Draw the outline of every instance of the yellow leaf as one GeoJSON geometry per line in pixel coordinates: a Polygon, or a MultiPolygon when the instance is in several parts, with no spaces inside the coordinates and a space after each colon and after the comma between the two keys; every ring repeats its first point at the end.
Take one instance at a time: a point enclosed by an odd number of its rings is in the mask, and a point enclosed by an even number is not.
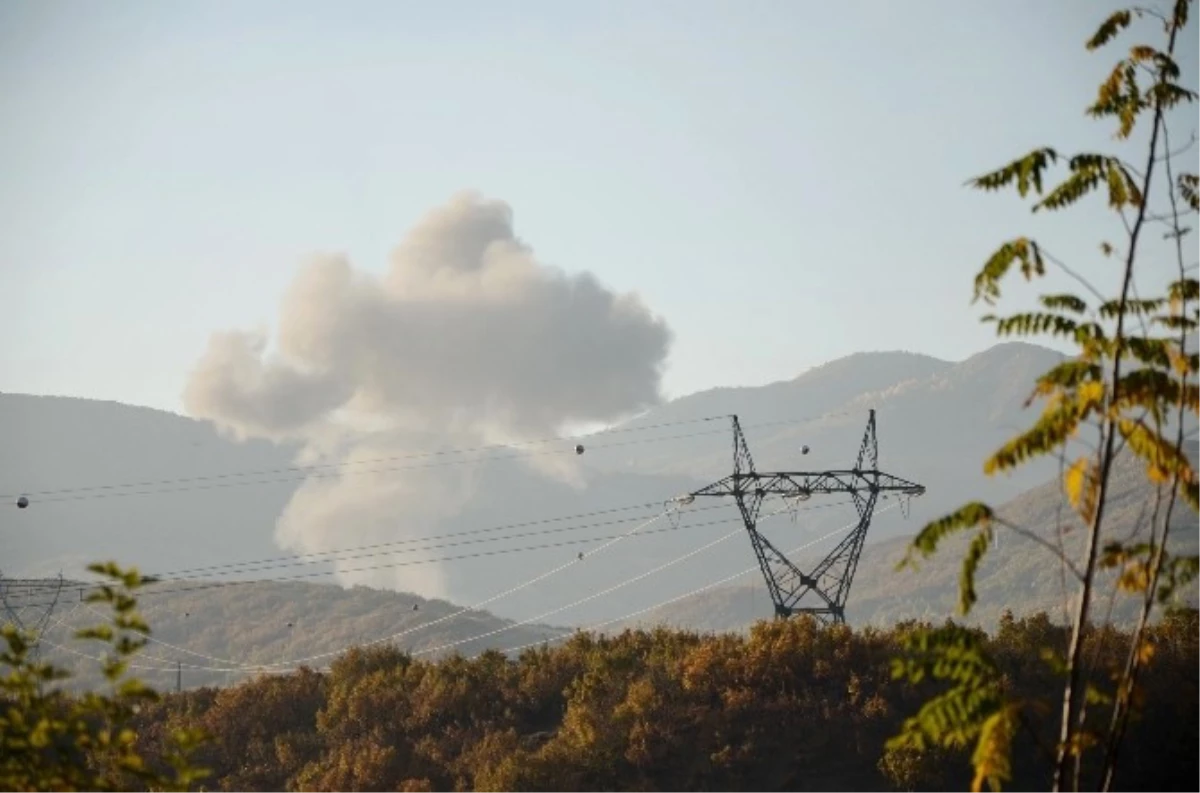
{"type": "Polygon", "coordinates": [[[1145,562],[1141,560],[1136,560],[1128,565],[1122,573],[1118,581],[1118,587],[1121,591],[1132,592],[1144,592],[1149,585],[1149,570],[1145,562]]]}
{"type": "Polygon", "coordinates": [[[1078,391],[1078,400],[1081,405],[1098,404],[1104,399],[1105,387],[1103,383],[1094,381],[1089,381],[1080,385],[1078,391]]]}
{"type": "Polygon", "coordinates": [[[1141,644],[1138,651],[1138,657],[1141,664],[1148,664],[1152,658],[1155,652],[1155,646],[1148,640],[1144,640],[1141,644]]]}
{"type": "Polygon", "coordinates": [[[1066,471],[1064,479],[1066,493],[1072,507],[1078,508],[1082,494],[1087,470],[1088,458],[1080,457],[1066,471]]]}
{"type": "Polygon", "coordinates": [[[981,726],[978,740],[972,759],[976,771],[970,787],[973,793],[979,793],[986,782],[993,791],[999,791],[1002,783],[1011,779],[1011,761],[1012,741],[1016,728],[1020,702],[1006,702],[999,710],[988,717],[981,726]]]}

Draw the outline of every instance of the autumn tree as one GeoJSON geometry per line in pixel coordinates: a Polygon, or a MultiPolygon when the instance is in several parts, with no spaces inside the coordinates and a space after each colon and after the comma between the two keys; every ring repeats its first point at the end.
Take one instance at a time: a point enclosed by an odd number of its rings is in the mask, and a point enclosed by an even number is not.
{"type": "MultiPolygon", "coordinates": [[[[1167,531],[1182,502],[1195,510],[1200,506],[1196,471],[1186,452],[1186,428],[1200,410],[1195,342],[1200,286],[1184,250],[1185,221],[1199,210],[1197,173],[1177,171],[1177,160],[1196,140],[1172,143],[1166,117],[1173,109],[1195,101],[1197,92],[1184,85],[1176,57],[1192,0],[1176,0],[1168,13],[1139,7],[1117,12],[1104,21],[1085,46],[1093,52],[1111,45],[1142,22],[1163,32],[1164,45],[1133,44],[1113,68],[1086,112],[1095,119],[1115,121],[1117,140],[1128,144],[1137,125],[1148,125],[1145,147],[1136,163],[1114,153],[1082,152],[1067,157],[1054,148],[1039,148],[969,184],[986,192],[1010,189],[1033,201],[1032,212],[1063,211],[1098,193],[1121,222],[1125,237],[1117,242],[1098,240],[1097,262],[1116,264],[1120,288],[1108,296],[1093,286],[1085,269],[1062,262],[1043,241],[1021,235],[1002,244],[975,276],[974,300],[993,305],[1014,269],[1031,282],[1055,267],[1081,284],[1087,293],[1044,293],[1036,310],[984,317],[1002,335],[1054,337],[1073,344],[1076,353],[1038,378],[1029,400],[1044,402],[1039,419],[985,460],[985,473],[1003,473],[1038,457],[1053,455],[1063,460],[1063,493],[1083,530],[1081,541],[1064,543],[1065,524],[1052,537],[1007,521],[989,506],[975,501],[924,527],[911,544],[902,567],[934,554],[945,539],[961,532],[972,533],[960,576],[960,610],[965,616],[976,602],[975,574],[999,530],[1020,532],[1056,555],[1075,589],[1066,646],[1046,645],[1045,661],[1062,682],[1057,734],[1046,752],[1054,790],[1079,789],[1085,753],[1094,752],[1100,790],[1112,789],[1123,742],[1139,697],[1139,681],[1157,651],[1151,621],[1155,607],[1166,607],[1197,575],[1197,556],[1172,554],[1167,531]],[[1106,499],[1115,460],[1130,452],[1141,461],[1156,494],[1138,537],[1116,537],[1106,529],[1106,499]],[[1102,613],[1097,605],[1105,571],[1111,572],[1119,589],[1139,599],[1138,619],[1122,661],[1105,670],[1087,651],[1090,627],[1102,613]],[[1173,244],[1173,274],[1162,294],[1139,295],[1136,277],[1156,260],[1143,249],[1153,228],[1173,244]],[[1062,179],[1052,183],[1054,168],[1066,167],[1062,179]]],[[[973,747],[974,790],[986,783],[996,790],[1012,777],[1013,739],[1048,702],[1014,697],[1005,685],[1001,670],[977,633],[952,625],[910,635],[904,656],[896,660],[894,674],[913,683],[934,677],[943,688],[907,721],[889,746],[899,764],[902,750],[973,747]]]]}
{"type": "Polygon", "coordinates": [[[0,632],[8,646],[0,655],[0,665],[7,669],[0,683],[0,789],[22,791],[57,790],[121,790],[141,786],[162,790],[186,790],[207,772],[192,765],[188,757],[204,736],[197,730],[175,730],[163,747],[162,759],[171,771],[164,773],[154,769],[138,751],[132,722],[142,707],[159,699],[157,693],[127,673],[131,659],[145,645],[150,629],[138,611],[134,593],[144,582],[136,570],[123,570],[112,563],[91,565],[88,569],[109,579],[88,597],[88,603],[105,603],[112,611],[111,621],[77,631],[76,639],[100,642],[106,650],[102,668],[109,690],[72,696],[52,684],[70,677],[63,669],[31,658],[31,639],[9,623],[0,632]]]}

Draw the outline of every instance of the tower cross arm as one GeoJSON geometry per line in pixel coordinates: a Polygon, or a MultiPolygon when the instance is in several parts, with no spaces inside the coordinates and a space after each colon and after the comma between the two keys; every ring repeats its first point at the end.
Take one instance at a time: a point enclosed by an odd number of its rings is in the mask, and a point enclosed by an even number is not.
{"type": "Polygon", "coordinates": [[[758,472],[730,475],[690,494],[696,497],[708,496],[727,497],[741,494],[793,496],[806,497],[818,494],[877,492],[896,492],[908,495],[921,495],[926,490],[923,486],[893,475],[873,470],[869,471],[848,469],[817,472],[758,472]]]}

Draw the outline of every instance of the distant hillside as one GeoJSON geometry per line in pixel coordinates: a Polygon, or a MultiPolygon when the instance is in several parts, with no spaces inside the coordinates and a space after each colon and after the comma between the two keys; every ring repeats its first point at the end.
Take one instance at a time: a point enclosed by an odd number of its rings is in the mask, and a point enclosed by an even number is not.
{"type": "MultiPolygon", "coordinates": [[[[854,625],[890,626],[903,619],[939,620],[957,615],[958,579],[966,538],[948,543],[935,557],[921,562],[918,570],[895,571],[911,538],[901,537],[865,547],[847,606],[847,620],[854,625]]],[[[1044,611],[1065,622],[1059,563],[1045,548],[1010,532],[1001,533],[998,547],[988,554],[977,576],[978,601],[968,621],[993,629],[1004,610],[1010,609],[1019,616],[1044,611]]],[[[704,631],[742,630],[757,620],[772,617],[771,604],[757,570],[734,585],[718,588],[647,613],[628,623],[618,623],[610,629],[659,624],[704,631]]],[[[1060,516],[1067,531],[1063,542],[1076,559],[1083,539],[1080,525],[1064,503],[1060,484],[1053,480],[1004,504],[999,510],[1004,519],[1044,537],[1054,539],[1060,516]]],[[[1133,533],[1153,505],[1154,491],[1145,481],[1144,468],[1129,455],[1122,455],[1115,468],[1108,506],[1108,535],[1125,538],[1133,533]]],[[[1172,521],[1172,550],[1179,553],[1196,553],[1200,547],[1196,514],[1179,502],[1172,521]]],[[[1136,603],[1126,595],[1113,599],[1113,619],[1126,625],[1134,618],[1136,603]]],[[[795,560],[803,568],[820,560],[820,555],[800,555],[795,560]]],[[[1106,577],[1104,592],[1112,591],[1111,577],[1106,577]]],[[[1194,442],[1189,453],[1196,460],[1197,450],[1194,442]]]]}
{"type": "MultiPolygon", "coordinates": [[[[165,690],[174,688],[178,663],[182,663],[183,686],[226,685],[254,675],[234,667],[302,659],[312,668],[326,667],[341,650],[407,632],[388,643],[414,652],[439,649],[428,657],[440,657],[455,651],[471,656],[489,647],[510,648],[557,638],[565,629],[536,625],[507,628],[513,623],[482,611],[470,611],[446,620],[462,608],[444,601],[429,601],[414,596],[357,587],[351,589],[298,582],[263,582],[169,594],[154,594],[156,589],[179,589],[174,581],[148,587],[141,596],[141,608],[153,630],[150,643],[136,661],[140,677],[165,690]],[[486,639],[470,640],[487,633],[486,639]]],[[[73,591],[52,614],[42,656],[74,671],[78,687],[94,687],[102,682],[97,663],[82,656],[95,653],[86,643],[69,639],[74,629],[103,621],[103,613],[80,603],[73,591]]]]}
{"type": "MultiPolygon", "coordinates": [[[[331,653],[405,632],[393,643],[412,652],[442,648],[438,654],[457,651],[469,657],[487,648],[506,650],[554,639],[573,629],[540,624],[512,627],[512,622],[478,610],[445,620],[462,607],[442,601],[360,587],[350,589],[296,581],[251,583],[210,587],[206,581],[167,581],[149,587],[142,598],[143,610],[154,629],[153,641],[139,661],[139,673],[162,688],[175,685],[176,663],[182,661],[184,685],[229,684],[251,674],[232,667],[302,660],[315,668],[329,663],[331,653]]],[[[955,615],[962,542],[951,543],[917,572],[893,570],[908,544],[906,536],[866,547],[847,608],[851,624],[887,626],[908,618],[938,620],[955,615]]],[[[980,568],[979,601],[970,621],[992,628],[1005,608],[1021,615],[1043,610],[1061,619],[1059,567],[1044,549],[1008,533],[980,568]]],[[[737,586],[720,587],[605,628],[613,633],[628,627],[663,624],[700,631],[740,630],[771,615],[770,603],[757,569],[737,586]]],[[[86,647],[67,640],[72,630],[99,619],[68,590],[51,619],[45,649],[47,657],[76,671],[81,686],[99,683],[96,663],[52,645],[64,645],[87,654],[86,647]]],[[[1127,456],[1118,460],[1109,501],[1110,533],[1131,533],[1152,495],[1139,464],[1127,456]]],[[[642,546],[633,545],[623,555],[589,569],[586,563],[564,577],[567,594],[548,597],[536,587],[529,600],[546,611],[600,591],[604,585],[633,575],[626,561],[642,546]]],[[[1052,536],[1062,501],[1058,482],[1049,482],[1005,504],[1000,511],[1008,520],[1044,536],[1052,536]]],[[[652,581],[634,591],[642,606],[716,578],[708,575],[696,581],[683,576],[667,587],[652,581]]],[[[1175,551],[1197,552],[1197,515],[1182,507],[1173,521],[1175,551]]],[[[740,533],[724,545],[723,560],[733,571],[754,565],[746,540],[740,533]]],[[[768,530],[796,542],[812,532],[801,522],[794,525],[785,519],[768,530]]],[[[1128,623],[1134,613],[1131,599],[1116,598],[1113,613],[1117,623],[1128,623]]],[[[572,609],[547,620],[560,626],[590,623],[572,609]]],[[[1077,525],[1066,536],[1068,546],[1077,545],[1082,535],[1077,525]]],[[[804,567],[820,557],[809,554],[796,557],[804,567]]],[[[670,536],[688,532],[686,519],[670,536]]]]}
{"type": "MultiPolygon", "coordinates": [[[[422,592],[422,579],[439,578],[445,585],[437,594],[459,603],[477,603],[626,533],[658,514],[666,500],[724,476],[731,466],[728,413],[739,414],[760,470],[819,470],[852,464],[870,408],[877,410],[881,468],[927,486],[907,522],[895,510],[876,518],[868,543],[887,541],[973,498],[1001,503],[1053,476],[1055,463],[1043,461],[1009,476],[984,478],[982,459],[1020,427],[1028,426],[1038,408],[1022,408],[1036,376],[1061,359],[1057,353],[1030,344],[1001,344],[957,364],[905,352],[861,353],[825,364],[788,381],[755,388],[714,389],[671,401],[618,428],[630,431],[587,439],[581,488],[544,477],[516,454],[478,464],[470,473],[470,486],[444,508],[445,517],[364,524],[351,508],[323,518],[331,549],[471,532],[472,545],[455,541],[405,546],[402,550],[373,551],[354,566],[369,569],[373,587],[422,592]],[[430,565],[437,576],[417,576],[413,564],[430,565]],[[716,415],[712,421],[671,424],[716,415]]],[[[154,573],[282,556],[273,539],[276,523],[304,474],[288,472],[239,477],[245,471],[281,471],[294,463],[295,449],[260,442],[238,443],[219,436],[209,424],[154,410],[85,400],[0,394],[0,494],[55,490],[133,482],[182,481],[133,489],[134,497],[109,489],[35,496],[29,510],[0,509],[0,573],[8,575],[76,574],[89,561],[112,558],[154,573]]],[[[741,536],[666,568],[678,556],[715,541],[741,524],[732,504],[695,505],[677,526],[660,521],[572,570],[489,605],[502,618],[535,619],[563,604],[584,601],[546,619],[563,625],[619,618],[653,602],[660,593],[685,592],[754,563],[741,536]],[[588,596],[644,573],[647,579],[587,601],[588,596]]],[[[794,524],[777,517],[765,529],[782,537],[823,535],[854,520],[853,507],[829,498],[794,524]]],[[[224,569],[221,579],[329,574],[331,566],[306,563],[248,571],[224,569]]],[[[404,469],[363,471],[365,489],[403,485],[404,469]]]]}
{"type": "MultiPolygon", "coordinates": [[[[173,490],[159,495],[113,498],[111,489],[34,496],[32,508],[17,512],[8,501],[0,511],[0,571],[6,575],[77,574],[88,562],[111,557],[149,569],[206,564],[279,554],[272,538],[272,525],[298,484],[294,481],[257,486],[183,490],[186,484],[135,488],[173,490]],[[186,558],[179,554],[180,546],[186,546],[186,558]]],[[[294,450],[264,442],[234,443],[218,435],[212,425],[161,411],[112,402],[0,393],[0,493],[12,494],[207,476],[235,471],[274,470],[290,466],[294,450]]],[[[219,480],[194,484],[219,484],[219,480]]]]}
{"type": "MultiPolygon", "coordinates": [[[[9,500],[0,511],[0,574],[11,577],[80,576],[89,562],[112,558],[150,574],[269,558],[288,562],[273,538],[275,523],[304,476],[293,471],[295,449],[262,442],[237,443],[219,435],[210,424],[156,410],[80,399],[0,394],[0,494],[35,493],[30,508],[17,511],[9,500]],[[108,488],[107,484],[148,483],[135,488],[108,488]],[[45,490],[73,492],[36,494],[45,490]]],[[[403,530],[381,540],[448,535],[517,524],[537,524],[472,538],[472,543],[415,543],[389,553],[369,552],[359,566],[387,568],[388,564],[425,564],[450,555],[458,559],[443,566],[456,602],[477,602],[564,561],[657,514],[666,498],[704,484],[675,474],[646,475],[635,472],[592,472],[583,490],[536,474],[520,459],[502,459],[479,466],[470,497],[447,522],[403,530]],[[559,523],[554,519],[599,511],[604,516],[559,523]],[[510,552],[534,544],[551,548],[510,552]]],[[[591,566],[567,578],[558,590],[552,582],[509,598],[502,604],[515,617],[529,617],[581,587],[599,588],[610,582],[612,568],[591,566]]],[[[630,544],[639,550],[627,568],[637,572],[680,553],[677,535],[648,532],[630,544]]],[[[331,565],[306,563],[247,571],[221,570],[220,580],[321,574],[331,565]]],[[[374,476],[382,485],[405,475],[402,467],[390,472],[386,468],[374,476]]],[[[396,575],[397,589],[413,591],[403,575],[396,575]]],[[[333,547],[355,547],[349,539],[333,547]]]]}

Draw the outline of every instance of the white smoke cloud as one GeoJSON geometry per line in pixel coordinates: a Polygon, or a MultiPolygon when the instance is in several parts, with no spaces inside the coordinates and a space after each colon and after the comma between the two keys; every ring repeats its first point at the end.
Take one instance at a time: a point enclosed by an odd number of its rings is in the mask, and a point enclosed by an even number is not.
{"type": "MultiPolygon", "coordinates": [[[[188,380],[183,397],[187,411],[238,437],[304,441],[309,456],[348,462],[414,452],[545,437],[570,424],[612,421],[655,404],[671,335],[664,322],[652,315],[636,296],[612,292],[587,273],[571,275],[536,261],[531,249],[514,235],[512,211],[505,203],[462,193],[424,217],[397,245],[384,278],[357,270],[342,256],[317,257],[303,268],[285,295],[272,352],[265,331],[216,333],[188,380]]],[[[356,475],[310,481],[299,490],[277,524],[276,539],[286,548],[305,553],[428,533],[469,496],[469,470],[405,471],[402,476],[356,475]]],[[[417,584],[411,573],[368,577],[369,581],[446,597],[443,577],[428,568],[417,584]]],[[[530,458],[545,472],[579,483],[573,460],[554,456],[530,458]]]]}

